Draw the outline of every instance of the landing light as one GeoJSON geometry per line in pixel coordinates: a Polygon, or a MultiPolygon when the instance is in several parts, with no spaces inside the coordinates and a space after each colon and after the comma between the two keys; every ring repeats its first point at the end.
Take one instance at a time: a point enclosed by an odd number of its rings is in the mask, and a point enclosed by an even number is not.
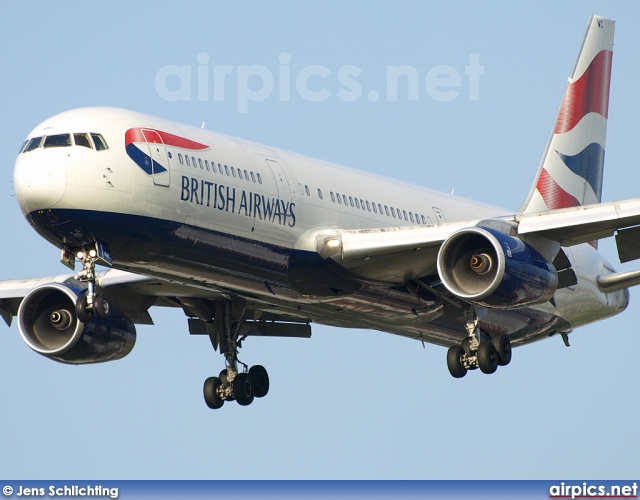
{"type": "Polygon", "coordinates": [[[329,248],[337,248],[339,245],[340,247],[340,240],[336,238],[331,238],[324,241],[325,245],[329,248]]]}
{"type": "Polygon", "coordinates": [[[96,250],[93,249],[89,251],[89,255],[92,259],[93,258],[97,256],[97,254],[96,250]]]}
{"type": "Polygon", "coordinates": [[[84,257],[84,253],[82,251],[78,251],[80,252],[77,252],[76,256],[80,261],[84,257]]]}

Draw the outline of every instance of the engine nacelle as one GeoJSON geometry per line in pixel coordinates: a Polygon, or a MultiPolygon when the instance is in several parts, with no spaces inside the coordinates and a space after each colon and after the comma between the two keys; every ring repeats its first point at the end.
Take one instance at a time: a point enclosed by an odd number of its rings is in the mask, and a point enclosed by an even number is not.
{"type": "Polygon", "coordinates": [[[27,345],[39,354],[60,362],[72,364],[80,364],[95,363],[116,360],[124,357],[135,347],[136,331],[130,319],[120,313],[115,307],[111,307],[109,319],[102,321],[95,319],[86,323],[80,322],[76,316],[75,307],[78,296],[84,289],[67,284],[52,283],[35,288],[23,299],[18,312],[18,321],[20,333],[27,345]]]}
{"type": "Polygon", "coordinates": [[[557,288],[558,279],[555,267],[544,258],[536,249],[519,239],[490,228],[470,227],[461,230],[451,235],[442,245],[438,255],[437,267],[440,278],[447,289],[456,296],[467,301],[492,308],[507,308],[544,303],[551,299],[557,288]]]}

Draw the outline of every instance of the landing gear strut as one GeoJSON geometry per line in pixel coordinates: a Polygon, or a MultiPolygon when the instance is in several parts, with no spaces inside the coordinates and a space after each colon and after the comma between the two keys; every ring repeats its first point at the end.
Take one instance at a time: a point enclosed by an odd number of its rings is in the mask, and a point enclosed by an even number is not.
{"type": "Polygon", "coordinates": [[[62,256],[63,262],[67,263],[75,257],[82,263],[83,269],[75,276],[78,281],[87,283],[87,293],[79,297],[76,303],[76,314],[79,320],[84,323],[89,322],[94,317],[100,320],[106,320],[110,317],[111,305],[106,297],[101,293],[96,291],[96,264],[100,263],[111,267],[111,258],[110,253],[106,247],[96,242],[92,247],[79,250],[73,254],[71,251],[63,249],[62,256]]]}
{"type": "Polygon", "coordinates": [[[447,365],[451,375],[456,378],[461,378],[465,376],[468,370],[480,369],[483,373],[488,374],[494,373],[498,366],[504,366],[510,363],[512,354],[511,345],[508,336],[499,333],[490,335],[480,329],[478,325],[479,321],[474,306],[468,306],[465,310],[466,321],[465,325],[468,335],[460,345],[455,345],[450,347],[447,354],[447,365]]]}
{"type": "Polygon", "coordinates": [[[214,349],[220,348],[220,352],[224,355],[226,368],[222,371],[218,377],[210,377],[205,380],[203,390],[205,402],[210,409],[217,409],[222,407],[225,401],[237,401],[240,406],[248,406],[257,398],[265,397],[269,390],[269,379],[267,371],[263,366],[257,365],[250,368],[238,359],[238,352],[245,337],[240,336],[243,324],[246,319],[247,308],[242,301],[222,300],[215,303],[213,326],[210,337],[214,349]],[[238,370],[240,364],[243,371],[238,370]]]}

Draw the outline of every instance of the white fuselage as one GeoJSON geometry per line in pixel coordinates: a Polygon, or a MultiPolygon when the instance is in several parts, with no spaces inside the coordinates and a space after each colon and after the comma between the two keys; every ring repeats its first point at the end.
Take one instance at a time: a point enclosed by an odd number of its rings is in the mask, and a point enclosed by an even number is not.
{"type": "MultiPolygon", "coordinates": [[[[466,333],[459,320],[426,320],[411,312],[418,299],[392,288],[403,283],[365,283],[356,293],[321,297],[299,291],[288,282],[291,251],[310,252],[302,237],[307,231],[326,228],[357,229],[438,224],[510,215],[500,209],[207,131],[128,111],[108,108],[88,108],[65,112],[42,123],[32,131],[28,138],[70,133],[101,133],[109,147],[104,150],[79,146],[40,148],[20,154],[14,167],[15,190],[23,213],[40,233],[57,246],[71,238],[87,238],[91,232],[109,240],[115,267],[226,293],[241,295],[263,308],[276,308],[321,323],[347,327],[374,328],[445,345],[459,342],[466,333]],[[150,157],[152,165],[140,164],[145,161],[139,151],[150,157]],[[156,130],[169,134],[159,141],[156,130]],[[190,144],[174,138],[187,138],[190,144]]],[[[531,341],[616,314],[625,308],[629,298],[626,290],[606,294],[599,291],[594,279],[613,270],[595,249],[585,244],[566,249],[579,284],[557,291],[554,305],[549,304],[513,311],[488,310],[482,319],[487,329],[510,334],[515,344],[531,341]]]]}

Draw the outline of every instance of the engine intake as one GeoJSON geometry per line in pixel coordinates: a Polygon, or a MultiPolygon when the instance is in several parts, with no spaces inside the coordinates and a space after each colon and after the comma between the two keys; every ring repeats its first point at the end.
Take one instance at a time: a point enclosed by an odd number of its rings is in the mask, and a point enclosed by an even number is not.
{"type": "Polygon", "coordinates": [[[23,299],[18,312],[19,331],[26,344],[32,349],[42,355],[60,362],[72,364],[80,364],[95,363],[121,359],[131,352],[135,344],[136,334],[133,322],[114,307],[111,308],[109,320],[100,321],[96,319],[86,323],[79,322],[74,307],[78,297],[85,290],[68,284],[52,283],[35,288],[23,299]]]}
{"type": "Polygon", "coordinates": [[[536,249],[519,239],[490,228],[472,227],[463,229],[451,235],[442,245],[438,255],[437,267],[440,278],[447,289],[461,299],[484,306],[496,308],[508,308],[543,303],[551,299],[557,288],[557,271],[536,249]]]}

